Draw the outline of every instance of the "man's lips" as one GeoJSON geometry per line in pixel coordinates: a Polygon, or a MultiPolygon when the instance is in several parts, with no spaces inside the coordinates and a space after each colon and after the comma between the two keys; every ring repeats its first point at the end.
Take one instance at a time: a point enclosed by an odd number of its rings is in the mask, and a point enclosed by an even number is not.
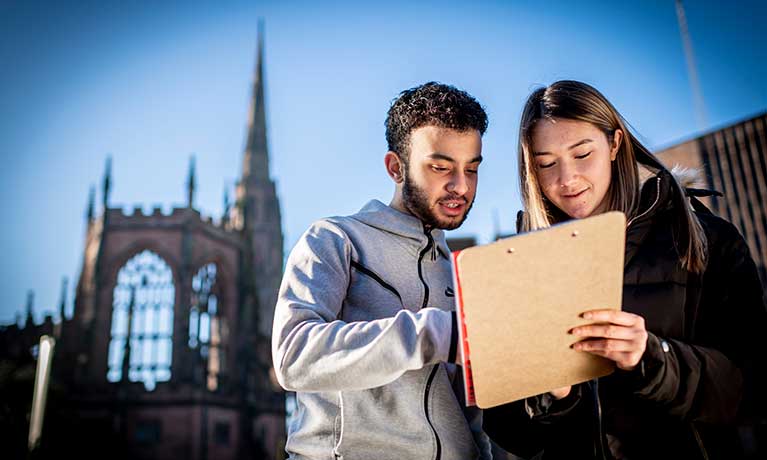
{"type": "Polygon", "coordinates": [[[462,213],[466,206],[466,200],[456,199],[452,199],[450,200],[442,200],[438,202],[443,212],[449,215],[456,216],[462,214],[462,213]]]}

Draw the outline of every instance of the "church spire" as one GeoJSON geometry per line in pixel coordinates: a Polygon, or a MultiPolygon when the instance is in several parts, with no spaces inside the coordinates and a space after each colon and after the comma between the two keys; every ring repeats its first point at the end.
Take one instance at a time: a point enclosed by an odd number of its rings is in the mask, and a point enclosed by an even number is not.
{"type": "Polygon", "coordinates": [[[225,184],[223,194],[223,208],[222,221],[225,225],[229,223],[229,218],[231,207],[229,192],[227,184],[225,184]]]}
{"type": "Polygon", "coordinates": [[[195,169],[195,158],[193,154],[190,159],[187,186],[187,205],[189,208],[193,208],[194,194],[196,186],[195,169]]]}
{"type": "Polygon", "coordinates": [[[29,327],[34,325],[34,315],[33,311],[34,299],[34,291],[29,290],[27,294],[26,314],[25,327],[29,327]]]}
{"type": "Polygon", "coordinates": [[[108,156],[106,161],[105,170],[103,181],[103,203],[105,214],[108,207],[110,188],[111,190],[111,165],[112,161],[111,156],[108,156]]]}
{"type": "Polygon", "coordinates": [[[62,281],[60,299],[59,308],[60,320],[62,323],[65,319],[65,312],[67,300],[68,279],[67,277],[63,277],[62,281]]]}
{"type": "Polygon", "coordinates": [[[264,57],[264,29],[263,20],[258,21],[258,38],[257,55],[250,111],[248,134],[243,162],[242,180],[246,183],[250,181],[260,182],[269,180],[265,106],[263,65],[264,57]]]}
{"type": "Polygon", "coordinates": [[[95,214],[95,186],[92,185],[90,188],[88,201],[86,217],[89,224],[94,218],[95,214]]]}

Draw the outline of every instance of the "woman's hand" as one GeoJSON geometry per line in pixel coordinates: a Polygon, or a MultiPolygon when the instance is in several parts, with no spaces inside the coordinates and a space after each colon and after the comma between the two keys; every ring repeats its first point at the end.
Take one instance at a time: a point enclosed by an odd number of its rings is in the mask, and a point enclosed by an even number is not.
{"type": "Polygon", "coordinates": [[[583,318],[595,321],[597,323],[577,327],[571,330],[572,334],[586,338],[585,340],[575,343],[572,348],[607,358],[615,362],[618,368],[627,371],[633,370],[639,362],[645,351],[648,337],[644,320],[641,316],[627,312],[616,310],[593,310],[583,313],[583,318]]]}

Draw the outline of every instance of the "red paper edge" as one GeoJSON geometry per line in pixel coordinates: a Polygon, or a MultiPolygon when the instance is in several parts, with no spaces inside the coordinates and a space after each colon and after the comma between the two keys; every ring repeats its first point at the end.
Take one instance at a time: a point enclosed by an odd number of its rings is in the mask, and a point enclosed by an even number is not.
{"type": "Polygon", "coordinates": [[[455,251],[452,253],[453,267],[453,280],[455,288],[456,313],[458,323],[459,343],[462,348],[462,368],[466,401],[466,406],[476,406],[476,401],[471,366],[469,345],[465,321],[462,292],[458,270],[457,258],[461,251],[455,251]]]}

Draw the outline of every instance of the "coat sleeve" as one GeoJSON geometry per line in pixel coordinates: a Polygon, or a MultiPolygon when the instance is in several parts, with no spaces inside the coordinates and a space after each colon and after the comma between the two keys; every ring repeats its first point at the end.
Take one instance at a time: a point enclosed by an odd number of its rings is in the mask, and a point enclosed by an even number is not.
{"type": "Polygon", "coordinates": [[[369,389],[390,383],[406,372],[448,359],[452,332],[453,313],[434,308],[425,308],[415,313],[405,310],[399,311],[395,316],[381,319],[348,323],[338,319],[350,281],[351,244],[343,231],[332,222],[320,221],[312,226],[301,238],[290,254],[276,304],[272,341],[272,356],[277,379],[287,391],[340,391],[369,389]]]}
{"type": "Polygon", "coordinates": [[[683,341],[649,335],[646,351],[641,364],[629,379],[633,379],[635,392],[638,397],[655,402],[666,408],[669,414],[684,420],[716,424],[733,423],[738,416],[739,408],[751,405],[760,385],[764,385],[764,370],[765,342],[762,337],[767,330],[767,314],[757,270],[743,238],[731,224],[718,220],[717,227],[709,236],[709,258],[707,268],[701,279],[700,302],[691,340],[683,341]],[[744,395],[749,402],[743,403],[744,395]]]}

